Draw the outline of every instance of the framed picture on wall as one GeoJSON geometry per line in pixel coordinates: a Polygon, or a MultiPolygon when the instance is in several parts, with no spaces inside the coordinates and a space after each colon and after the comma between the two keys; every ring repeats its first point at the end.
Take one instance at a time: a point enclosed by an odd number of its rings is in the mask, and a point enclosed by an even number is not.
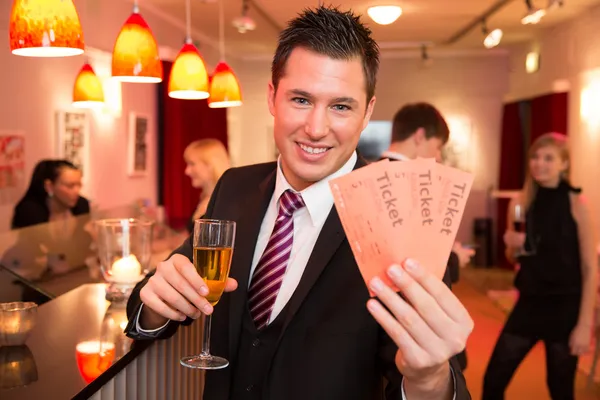
{"type": "Polygon", "coordinates": [[[136,177],[147,176],[148,160],[147,135],[149,130],[149,116],[132,112],[130,112],[129,117],[128,140],[128,175],[131,177],[136,177]]]}
{"type": "Polygon", "coordinates": [[[56,153],[58,157],[70,161],[82,171],[84,182],[90,170],[90,152],[89,133],[90,129],[88,115],[85,111],[58,110],[55,115],[56,119],[56,153]]]}

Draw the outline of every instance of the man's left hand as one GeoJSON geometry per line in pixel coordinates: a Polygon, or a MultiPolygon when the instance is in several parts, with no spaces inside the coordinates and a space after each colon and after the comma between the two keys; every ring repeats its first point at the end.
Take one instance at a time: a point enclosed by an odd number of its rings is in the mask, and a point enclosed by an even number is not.
{"type": "Polygon", "coordinates": [[[465,308],[458,299],[442,281],[424,269],[415,260],[407,260],[402,266],[394,265],[387,270],[391,280],[399,289],[404,299],[377,277],[370,282],[371,289],[388,310],[376,299],[370,299],[367,304],[368,310],[394,341],[399,348],[396,357],[396,365],[404,377],[404,386],[408,399],[452,398],[453,389],[448,360],[464,349],[468,337],[473,329],[473,321],[465,308]]]}

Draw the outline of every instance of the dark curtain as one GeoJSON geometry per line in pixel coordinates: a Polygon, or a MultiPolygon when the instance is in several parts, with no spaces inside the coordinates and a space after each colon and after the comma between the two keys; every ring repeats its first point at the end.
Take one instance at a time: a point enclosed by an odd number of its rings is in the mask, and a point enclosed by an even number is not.
{"type": "Polygon", "coordinates": [[[567,116],[568,112],[568,93],[554,93],[535,98],[531,100],[531,136],[529,142],[530,145],[537,137],[549,132],[555,132],[568,134],[568,120],[567,116]]]}
{"type": "Polygon", "coordinates": [[[158,203],[164,206],[169,225],[176,230],[182,228],[193,213],[199,201],[199,190],[192,188],[189,177],[184,174],[185,164],[183,157],[184,150],[188,144],[195,140],[205,138],[215,138],[223,142],[227,148],[227,118],[226,109],[213,109],[209,108],[206,100],[184,100],[169,98],[168,93],[168,79],[172,66],[171,62],[163,61],[164,73],[164,81],[157,86],[158,96],[158,159],[159,165],[158,184],[159,190],[158,203]]]}
{"type": "MultiPolygon", "coordinates": [[[[523,105],[518,102],[504,105],[501,133],[500,162],[499,190],[515,190],[522,187],[525,167],[524,164],[524,136],[522,120],[523,109],[523,105]]],[[[504,248],[503,235],[506,230],[506,221],[509,199],[503,199],[501,198],[497,200],[497,218],[496,243],[497,265],[506,268],[510,268],[511,266],[504,256],[504,248]]]]}
{"type": "MultiPolygon", "coordinates": [[[[568,93],[553,93],[534,98],[506,104],[504,108],[501,135],[499,190],[520,190],[523,186],[527,164],[527,155],[528,149],[532,142],[544,133],[555,132],[567,134],[568,93]]],[[[506,229],[506,218],[510,199],[497,199],[497,227],[496,231],[497,265],[506,268],[512,268],[504,256],[504,248],[503,235],[506,229]]]]}

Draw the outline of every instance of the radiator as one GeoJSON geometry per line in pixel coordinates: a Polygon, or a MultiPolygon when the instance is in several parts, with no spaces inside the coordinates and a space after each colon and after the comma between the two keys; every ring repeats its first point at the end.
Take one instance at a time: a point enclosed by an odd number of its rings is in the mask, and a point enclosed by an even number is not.
{"type": "Polygon", "coordinates": [[[90,398],[94,400],[201,400],[204,378],[204,371],[181,366],[179,362],[180,358],[187,355],[199,354],[201,348],[202,318],[189,326],[180,326],[175,335],[168,339],[156,341],[110,381],[90,398]]]}

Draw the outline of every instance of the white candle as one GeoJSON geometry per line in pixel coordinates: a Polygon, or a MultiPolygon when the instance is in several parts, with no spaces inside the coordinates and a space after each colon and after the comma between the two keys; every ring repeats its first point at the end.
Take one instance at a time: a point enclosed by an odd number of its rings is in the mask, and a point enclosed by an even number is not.
{"type": "Polygon", "coordinates": [[[118,260],[113,264],[112,269],[112,276],[114,281],[117,282],[130,283],[138,281],[141,274],[141,265],[135,256],[131,254],[118,260]]]}

